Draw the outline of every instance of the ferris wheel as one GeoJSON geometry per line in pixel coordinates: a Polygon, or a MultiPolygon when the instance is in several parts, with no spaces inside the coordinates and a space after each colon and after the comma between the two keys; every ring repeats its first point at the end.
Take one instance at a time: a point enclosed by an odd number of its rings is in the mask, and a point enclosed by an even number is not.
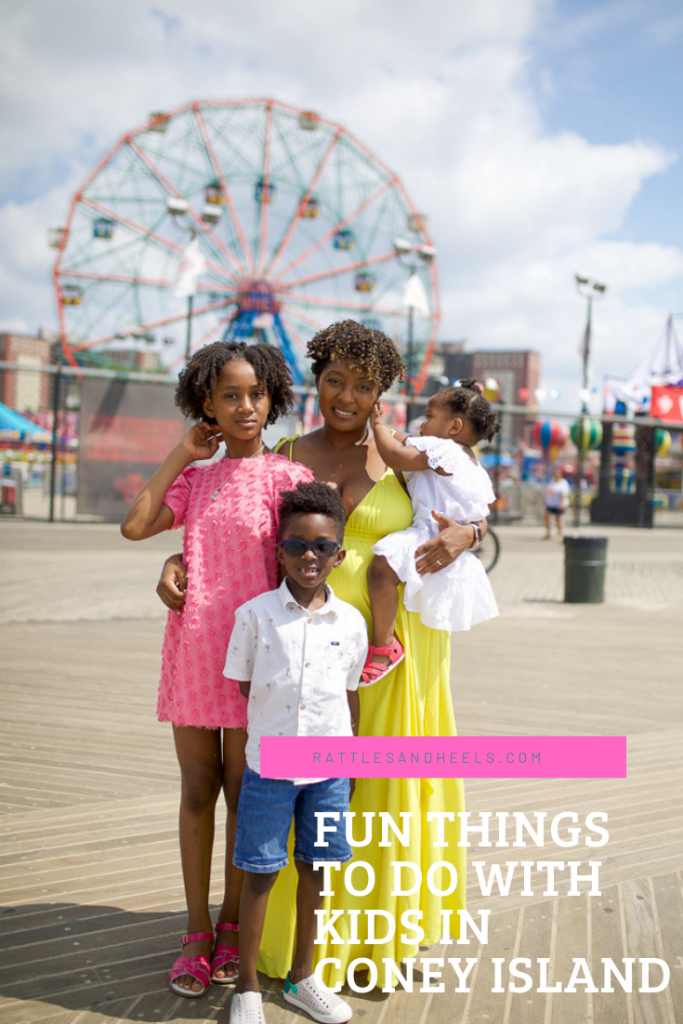
{"type": "Polygon", "coordinates": [[[73,197],[66,225],[53,231],[52,244],[59,249],[53,273],[64,358],[71,364],[121,362],[127,354],[149,351],[149,362],[170,373],[180,368],[189,352],[217,339],[267,341],[281,347],[298,382],[303,381],[305,343],[315,331],[337,320],[352,318],[384,331],[410,350],[415,390],[419,390],[433,350],[440,316],[437,272],[425,220],[414,207],[398,177],[343,127],[316,114],[269,99],[196,101],[156,116],[116,141],[73,197]],[[178,296],[179,269],[188,262],[188,243],[199,264],[192,296],[178,296]],[[411,286],[419,279],[421,303],[406,306],[406,259],[411,258],[411,286]]]}

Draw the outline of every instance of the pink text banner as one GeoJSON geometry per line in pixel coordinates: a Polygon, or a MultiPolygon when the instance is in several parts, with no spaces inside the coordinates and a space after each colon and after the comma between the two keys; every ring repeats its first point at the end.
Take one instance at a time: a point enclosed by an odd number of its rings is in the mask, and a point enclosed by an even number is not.
{"type": "Polygon", "coordinates": [[[625,778],[627,774],[626,755],[626,736],[501,736],[460,737],[364,737],[350,738],[328,737],[262,737],[261,742],[261,776],[273,778],[309,779],[334,777],[363,778],[461,777],[476,778],[625,778]]]}

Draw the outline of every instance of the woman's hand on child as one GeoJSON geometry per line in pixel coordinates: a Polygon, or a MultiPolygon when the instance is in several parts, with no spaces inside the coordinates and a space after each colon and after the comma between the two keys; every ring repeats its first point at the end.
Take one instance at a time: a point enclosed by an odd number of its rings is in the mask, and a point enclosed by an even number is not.
{"type": "Polygon", "coordinates": [[[187,572],[180,553],[169,557],[164,564],[161,575],[156,588],[157,595],[168,608],[176,612],[182,611],[185,600],[185,593],[187,585],[187,572]]]}
{"type": "Polygon", "coordinates": [[[471,546],[473,537],[472,527],[461,524],[434,510],[431,514],[439,526],[440,532],[435,538],[427,542],[416,549],[416,568],[419,575],[437,572],[449,565],[461,554],[471,546]]]}
{"type": "Polygon", "coordinates": [[[213,457],[218,449],[222,432],[218,425],[201,422],[194,425],[185,435],[179,445],[188,453],[192,461],[207,460],[213,457]]]}

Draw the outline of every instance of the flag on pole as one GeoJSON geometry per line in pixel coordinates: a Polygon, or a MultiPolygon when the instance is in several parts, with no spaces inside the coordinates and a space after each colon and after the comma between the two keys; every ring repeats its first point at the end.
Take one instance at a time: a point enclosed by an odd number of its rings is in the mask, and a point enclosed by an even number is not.
{"type": "Polygon", "coordinates": [[[403,296],[403,305],[412,308],[425,317],[429,315],[429,304],[427,294],[423,284],[415,271],[410,277],[405,288],[403,296]]]}
{"type": "Polygon", "coordinates": [[[181,258],[173,289],[174,297],[188,297],[195,294],[198,281],[207,266],[206,261],[200,252],[198,238],[193,238],[185,249],[181,258]]]}

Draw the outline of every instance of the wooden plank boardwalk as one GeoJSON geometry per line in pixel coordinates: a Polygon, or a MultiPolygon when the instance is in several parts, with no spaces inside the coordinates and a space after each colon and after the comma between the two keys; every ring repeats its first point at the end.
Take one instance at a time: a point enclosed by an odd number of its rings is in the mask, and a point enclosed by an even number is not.
{"type": "MultiPolygon", "coordinates": [[[[488,943],[431,948],[424,958],[476,957],[466,991],[456,992],[456,976],[447,965],[442,972],[445,991],[349,994],[355,1015],[367,1024],[593,1024],[672,1024],[683,1021],[683,696],[681,684],[681,618],[683,611],[683,532],[610,530],[608,603],[599,607],[561,604],[561,551],[538,542],[538,530],[503,528],[503,557],[492,578],[504,612],[501,618],[454,640],[453,694],[461,734],[627,734],[630,772],[626,780],[469,780],[467,786],[468,811],[548,814],[607,812],[610,839],[606,847],[563,849],[548,840],[540,847],[472,846],[469,852],[469,911],[491,910],[488,943]],[[671,970],[670,984],[659,993],[603,992],[602,958],[612,958],[621,970],[623,957],[665,959],[671,970]],[[568,869],[556,871],[557,896],[546,896],[548,871],[537,862],[599,861],[601,895],[568,895],[568,869]],[[482,895],[472,861],[483,862],[486,875],[494,865],[532,860],[529,897],[515,879],[508,897],[482,895]],[[539,992],[537,958],[550,958],[549,983],[567,986],[576,957],[584,957],[599,991],[539,992]],[[506,971],[501,992],[495,991],[494,959],[531,958],[533,983],[528,992],[510,992],[506,971]]],[[[184,926],[184,904],[176,840],[177,772],[169,731],[155,722],[153,713],[163,616],[152,593],[161,554],[171,549],[168,538],[159,538],[143,549],[124,544],[112,526],[0,522],[3,586],[0,604],[0,1021],[4,1024],[114,1024],[119,1022],[220,1021],[226,1024],[231,991],[214,987],[199,1001],[175,998],[165,984],[184,926]]],[[[265,979],[268,1024],[290,1024],[298,1016],[281,999],[281,983],[265,979]]],[[[220,871],[211,895],[219,902],[220,871]]],[[[222,857],[222,837],[217,835],[216,858],[222,857]]]]}

